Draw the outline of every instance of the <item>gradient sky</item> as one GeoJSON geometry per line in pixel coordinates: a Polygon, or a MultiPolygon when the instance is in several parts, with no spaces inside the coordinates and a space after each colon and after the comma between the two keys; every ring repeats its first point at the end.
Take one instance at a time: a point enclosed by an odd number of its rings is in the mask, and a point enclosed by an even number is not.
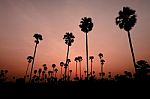
{"type": "MultiPolygon", "coordinates": [[[[10,72],[7,74],[13,76],[22,77],[25,73],[27,62],[26,57],[29,55],[33,55],[34,47],[35,45],[33,35],[37,32],[43,35],[43,39],[38,46],[35,62],[34,69],[37,69],[43,65],[41,64],[47,64],[50,71],[51,66],[54,62],[58,67],[59,70],[59,63],[64,60],[65,62],[67,45],[64,43],[63,36],[66,32],[73,32],[75,37],[75,41],[70,48],[70,54],[69,56],[71,60],[70,68],[73,69],[73,74],[75,70],[75,66],[74,57],[79,55],[83,57],[82,66],[83,72],[86,68],[85,63],[86,58],[85,55],[85,33],[81,32],[79,26],[78,26],[80,22],[82,17],[91,17],[93,20],[94,26],[92,31],[88,33],[89,41],[89,55],[94,55],[94,62],[93,67],[97,74],[99,73],[100,69],[99,59],[98,55],[100,52],[104,54],[105,63],[104,66],[104,70],[107,74],[110,70],[113,74],[121,73],[125,70],[129,71],[134,72],[134,70],[128,40],[127,34],[124,30],[120,30],[115,24],[115,19],[118,15],[119,10],[121,10],[123,6],[128,6],[135,10],[137,15],[137,22],[135,26],[131,31],[131,34],[136,60],[144,59],[150,63],[150,38],[150,27],[149,29],[150,24],[149,20],[150,16],[149,9],[150,11],[150,0],[0,0],[0,69],[6,69],[10,72]]],[[[89,65],[90,67],[90,60],[89,65]]]]}

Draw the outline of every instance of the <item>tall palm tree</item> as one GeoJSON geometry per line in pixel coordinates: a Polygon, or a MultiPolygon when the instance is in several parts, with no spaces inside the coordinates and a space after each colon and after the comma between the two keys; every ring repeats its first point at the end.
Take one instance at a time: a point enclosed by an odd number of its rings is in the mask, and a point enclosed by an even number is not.
{"type": "MultiPolygon", "coordinates": [[[[66,59],[66,63],[64,64],[67,64],[67,60],[69,55],[69,48],[72,44],[74,41],[75,36],[70,32],[66,32],[66,33],[63,38],[65,40],[65,44],[69,45],[68,46],[66,59]]],[[[66,65],[65,70],[65,74],[64,72],[65,79],[66,81],[66,73],[67,69],[66,71],[67,67],[66,65]]]]}
{"type": "Polygon", "coordinates": [[[82,57],[83,56],[78,56],[78,60],[80,64],[79,63],[80,67],[80,79],[82,78],[81,75],[82,77],[81,70],[81,61],[83,60],[82,57]]]}
{"type": "Polygon", "coordinates": [[[38,45],[40,40],[44,40],[43,39],[41,34],[34,34],[33,38],[34,37],[35,38],[35,42],[36,46],[35,44],[35,50],[34,51],[32,64],[30,75],[29,82],[31,82],[32,73],[34,64],[35,57],[37,46],[38,45]]]}
{"type": "Polygon", "coordinates": [[[124,29],[126,32],[127,30],[129,42],[131,51],[132,58],[135,69],[135,73],[136,71],[136,62],[133,48],[130,34],[130,30],[132,29],[132,26],[133,28],[136,22],[137,21],[135,11],[136,13],[136,11],[128,7],[124,7],[122,8],[124,9],[119,11],[119,15],[120,16],[116,17],[116,25],[118,25],[120,29],[124,29]]]}
{"type": "Polygon", "coordinates": [[[64,66],[64,62],[60,62],[61,70],[61,75],[60,75],[62,78],[62,67],[64,66]]]}
{"type": "Polygon", "coordinates": [[[87,72],[87,80],[88,78],[88,32],[92,30],[93,27],[92,18],[84,17],[83,19],[82,17],[79,27],[81,28],[81,32],[82,30],[85,34],[86,32],[86,58],[87,72]]]}
{"type": "Polygon", "coordinates": [[[94,57],[95,56],[90,56],[89,58],[91,61],[91,78],[92,76],[92,72],[93,74],[92,68],[92,64],[94,57]]]}
{"type": "Polygon", "coordinates": [[[33,59],[33,57],[31,56],[29,56],[27,57],[28,63],[26,71],[24,78],[25,80],[26,78],[29,66],[33,59]]]}
{"type": "Polygon", "coordinates": [[[77,58],[79,57],[75,57],[74,61],[76,62],[76,72],[75,76],[77,77],[77,63],[79,59],[77,58]]]}

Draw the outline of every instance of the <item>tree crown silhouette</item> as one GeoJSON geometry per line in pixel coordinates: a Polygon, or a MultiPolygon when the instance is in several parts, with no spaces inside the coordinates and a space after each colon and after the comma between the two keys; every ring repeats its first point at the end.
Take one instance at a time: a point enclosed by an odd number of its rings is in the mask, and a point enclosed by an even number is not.
{"type": "Polygon", "coordinates": [[[135,24],[137,20],[136,18],[136,14],[134,13],[137,11],[130,9],[132,8],[127,7],[123,7],[123,8],[124,9],[119,11],[119,15],[120,16],[116,17],[116,25],[120,25],[119,26],[120,29],[124,29],[126,31],[130,31],[135,24]]]}

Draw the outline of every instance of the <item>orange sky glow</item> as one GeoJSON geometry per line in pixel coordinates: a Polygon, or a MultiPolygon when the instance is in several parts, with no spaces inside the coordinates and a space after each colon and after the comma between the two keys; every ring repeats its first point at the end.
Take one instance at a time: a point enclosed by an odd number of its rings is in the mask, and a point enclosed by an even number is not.
{"type": "MultiPolygon", "coordinates": [[[[150,1],[148,0],[103,0],[0,0],[0,69],[7,69],[9,77],[15,76],[16,78],[23,77],[25,73],[27,62],[26,57],[33,54],[35,44],[33,36],[38,31],[43,37],[43,39],[38,45],[36,56],[35,60],[34,69],[42,68],[42,64],[47,64],[48,70],[52,70],[51,64],[56,64],[58,69],[60,69],[59,65],[61,61],[65,61],[67,49],[67,46],[64,41],[63,37],[66,32],[71,32],[75,35],[75,40],[70,48],[70,52],[69,57],[71,60],[70,67],[73,71],[73,77],[75,74],[75,63],[74,58],[77,56],[83,56],[82,67],[82,71],[86,70],[86,65],[85,38],[85,34],[80,30],[79,25],[82,17],[91,17],[94,24],[93,30],[88,33],[89,52],[89,56],[94,55],[93,70],[96,72],[97,78],[100,71],[100,66],[99,59],[98,55],[100,52],[104,54],[105,63],[104,66],[104,71],[107,75],[109,71],[113,74],[122,73],[126,70],[134,72],[131,54],[129,46],[127,34],[124,30],[120,30],[118,26],[117,27],[115,23],[115,19],[118,15],[119,10],[122,10],[122,6],[128,6],[135,10],[137,15],[137,23],[131,31],[131,36],[135,54],[136,60],[144,59],[150,63],[150,38],[150,27],[149,29],[150,24],[149,20],[150,16],[149,10],[150,6],[149,7],[150,1]]],[[[90,69],[90,60],[89,62],[89,71],[90,69]]],[[[58,71],[58,75],[61,73],[58,71]]],[[[84,74],[84,72],[81,73],[84,74]]]]}

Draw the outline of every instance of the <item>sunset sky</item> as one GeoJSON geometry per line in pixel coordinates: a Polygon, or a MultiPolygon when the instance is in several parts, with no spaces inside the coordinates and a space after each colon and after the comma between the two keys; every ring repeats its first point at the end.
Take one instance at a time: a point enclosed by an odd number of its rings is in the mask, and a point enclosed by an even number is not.
{"type": "MultiPolygon", "coordinates": [[[[42,68],[42,64],[47,64],[48,70],[52,69],[51,66],[52,64],[56,64],[58,69],[60,68],[59,64],[62,60],[65,62],[67,47],[63,39],[64,34],[67,32],[71,32],[75,35],[75,40],[70,48],[70,52],[69,57],[71,60],[70,67],[73,71],[73,77],[75,72],[75,63],[74,58],[77,56],[83,56],[82,67],[83,72],[86,68],[85,38],[85,34],[80,30],[79,25],[82,17],[91,17],[94,24],[93,30],[88,34],[89,41],[89,56],[92,55],[94,56],[93,68],[97,75],[100,71],[100,66],[98,54],[103,52],[105,61],[104,68],[105,73],[112,72],[112,74],[123,73],[124,69],[133,72],[134,72],[134,69],[131,56],[127,33],[123,30],[120,30],[118,26],[117,27],[115,23],[115,19],[118,15],[119,10],[122,10],[122,6],[128,6],[135,10],[137,15],[137,23],[131,31],[131,36],[135,54],[136,60],[144,59],[150,63],[150,24],[149,20],[150,16],[149,9],[150,11],[150,0],[0,0],[0,69],[7,69],[9,77],[13,77],[14,76],[18,78],[24,76],[27,65],[26,57],[33,54],[35,44],[33,35],[38,32],[43,36],[43,39],[38,45],[35,61],[34,69],[42,68]]],[[[89,62],[89,70],[90,68],[90,60],[89,62]]],[[[60,73],[60,71],[57,72],[60,73]]]]}

